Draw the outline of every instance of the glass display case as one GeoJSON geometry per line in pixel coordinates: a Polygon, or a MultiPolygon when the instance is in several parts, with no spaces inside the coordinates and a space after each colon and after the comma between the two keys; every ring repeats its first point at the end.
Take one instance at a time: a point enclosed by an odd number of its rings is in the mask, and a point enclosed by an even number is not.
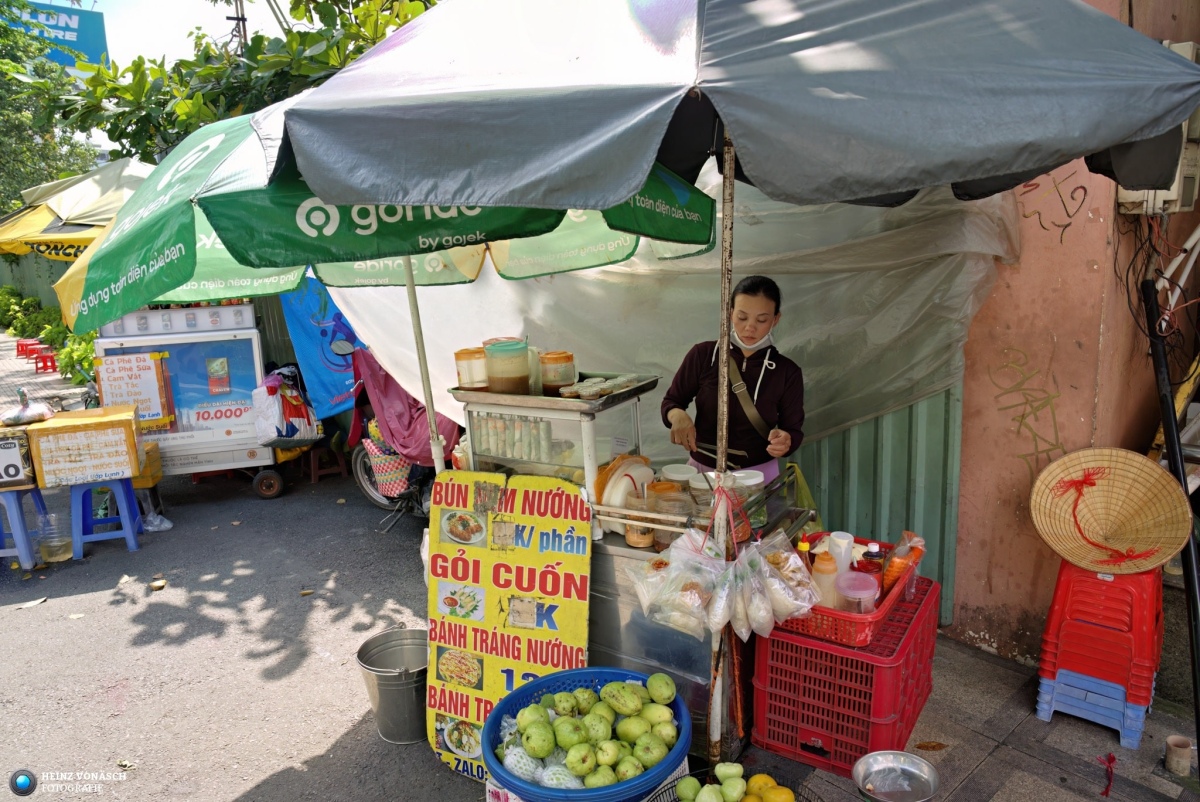
{"type": "MultiPolygon", "coordinates": [[[[595,400],[568,399],[526,395],[509,395],[454,388],[449,392],[465,406],[467,427],[466,438],[473,470],[513,474],[555,476],[572,481],[587,488],[589,500],[593,498],[599,466],[620,454],[641,454],[641,436],[639,418],[640,396],[657,386],[658,376],[639,376],[633,386],[595,400]]],[[[608,375],[583,373],[581,379],[608,375]]],[[[599,537],[600,528],[593,526],[594,537],[599,537]]]]}

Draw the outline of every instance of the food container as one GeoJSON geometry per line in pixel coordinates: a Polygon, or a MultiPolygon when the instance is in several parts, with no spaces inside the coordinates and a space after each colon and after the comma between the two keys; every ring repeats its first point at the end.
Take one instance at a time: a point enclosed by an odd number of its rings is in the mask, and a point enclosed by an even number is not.
{"type": "Polygon", "coordinates": [[[667,481],[656,481],[648,484],[646,488],[646,497],[651,501],[652,511],[656,511],[656,503],[659,497],[668,494],[677,494],[682,492],[682,488],[679,483],[667,481]]]}
{"type": "MultiPolygon", "coordinates": [[[[661,494],[653,499],[653,511],[659,514],[677,516],[681,518],[690,518],[693,513],[693,504],[689,495],[681,492],[661,494]]],[[[657,527],[654,532],[654,549],[659,552],[665,551],[681,533],[657,527]]],[[[683,521],[660,521],[664,525],[683,529],[687,524],[683,521]]]]}
{"type": "Polygon", "coordinates": [[[698,470],[694,467],[688,464],[671,464],[663,467],[661,474],[663,480],[675,482],[682,484],[689,483],[692,477],[698,474],[698,470]]]}
{"type": "Polygon", "coordinates": [[[882,586],[883,570],[881,564],[872,560],[862,559],[852,564],[851,569],[852,571],[874,578],[879,585],[879,589],[876,594],[876,603],[882,592],[882,586]]]}
{"type": "MultiPolygon", "coordinates": [[[[747,500],[761,493],[765,485],[763,472],[755,470],[739,470],[733,472],[735,482],[747,492],[747,500]]],[[[766,504],[759,504],[750,516],[750,523],[753,528],[764,528],[768,522],[766,504]]]]}
{"type": "Polygon", "coordinates": [[[579,385],[572,384],[560,388],[559,393],[562,398],[571,399],[578,399],[580,395],[579,385]]]}
{"type": "Polygon", "coordinates": [[[600,396],[600,385],[593,383],[584,383],[576,385],[579,400],[597,400],[600,396]]]}
{"type": "Polygon", "coordinates": [[[560,350],[543,353],[539,357],[543,395],[551,397],[561,397],[561,389],[566,386],[573,385],[576,380],[576,374],[573,353],[560,350]]]}
{"type": "Polygon", "coordinates": [[[529,348],[522,340],[502,340],[485,346],[488,387],[488,392],[518,395],[528,395],[530,386],[529,348]]]}
{"type": "Polygon", "coordinates": [[[488,376],[485,349],[481,347],[460,349],[454,353],[459,387],[465,389],[487,390],[488,384],[488,376]]]}
{"type": "Polygon", "coordinates": [[[630,512],[629,521],[625,526],[625,535],[626,543],[632,547],[643,548],[653,546],[655,539],[655,528],[649,523],[650,519],[645,517],[638,517],[633,513],[649,511],[649,503],[647,499],[629,494],[624,501],[624,508],[630,512]]]}
{"type": "Polygon", "coordinates": [[[712,506],[713,500],[713,490],[717,484],[716,472],[710,472],[701,473],[698,472],[688,479],[690,493],[698,509],[706,510],[712,506]]]}
{"type": "Polygon", "coordinates": [[[834,584],[839,600],[839,610],[855,614],[868,614],[875,612],[875,600],[879,586],[875,579],[870,575],[853,571],[849,571],[838,575],[834,584]]]}

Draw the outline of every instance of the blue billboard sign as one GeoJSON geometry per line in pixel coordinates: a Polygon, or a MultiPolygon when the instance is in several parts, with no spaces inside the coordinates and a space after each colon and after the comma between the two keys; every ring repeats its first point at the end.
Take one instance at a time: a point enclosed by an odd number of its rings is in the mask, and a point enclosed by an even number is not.
{"type": "MultiPolygon", "coordinates": [[[[107,55],[107,45],[103,13],[64,5],[57,6],[29,1],[30,8],[23,12],[22,17],[26,23],[38,23],[45,27],[39,28],[26,24],[25,29],[54,43],[61,44],[80,52],[84,60],[90,63],[100,64],[107,55]]],[[[46,56],[53,61],[73,67],[78,59],[61,50],[53,49],[46,56]]]]}

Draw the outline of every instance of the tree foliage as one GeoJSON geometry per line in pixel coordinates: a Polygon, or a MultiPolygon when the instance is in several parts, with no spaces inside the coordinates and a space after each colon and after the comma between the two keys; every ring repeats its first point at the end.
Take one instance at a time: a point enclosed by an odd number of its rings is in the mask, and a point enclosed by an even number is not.
{"type": "Polygon", "coordinates": [[[88,171],[95,165],[96,151],[71,137],[64,127],[45,117],[37,99],[26,96],[18,76],[33,76],[51,91],[70,92],[70,82],[58,65],[41,59],[50,47],[45,40],[14,26],[26,6],[23,0],[0,0],[0,142],[4,143],[4,157],[0,161],[0,214],[20,207],[20,190],[69,175],[88,171]]]}
{"type": "MultiPolygon", "coordinates": [[[[194,56],[171,64],[139,57],[127,66],[78,64],[85,77],[75,89],[65,92],[45,77],[31,81],[31,93],[42,104],[42,120],[56,120],[74,131],[101,130],[117,145],[118,153],[153,163],[200,126],[219,119],[250,113],[322,83],[396,29],[427,9],[425,3],[408,0],[290,0],[289,12],[296,24],[278,35],[255,33],[244,43],[218,40],[198,29],[194,35],[194,56]]],[[[230,5],[233,0],[211,0],[216,4],[230,5]]]]}

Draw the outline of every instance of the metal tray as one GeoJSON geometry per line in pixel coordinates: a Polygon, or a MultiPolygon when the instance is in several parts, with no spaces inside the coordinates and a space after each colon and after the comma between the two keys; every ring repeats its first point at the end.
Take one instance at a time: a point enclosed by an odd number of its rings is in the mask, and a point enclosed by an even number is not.
{"type": "MultiPolygon", "coordinates": [[[[452,396],[460,402],[524,408],[562,410],[567,411],[596,413],[614,407],[652,390],[657,386],[660,377],[656,375],[638,375],[638,381],[634,386],[594,400],[567,399],[542,396],[502,394],[483,391],[462,389],[457,387],[448,389],[452,396]]],[[[592,377],[615,378],[625,374],[590,372],[581,372],[579,376],[580,380],[592,377]]]]}

